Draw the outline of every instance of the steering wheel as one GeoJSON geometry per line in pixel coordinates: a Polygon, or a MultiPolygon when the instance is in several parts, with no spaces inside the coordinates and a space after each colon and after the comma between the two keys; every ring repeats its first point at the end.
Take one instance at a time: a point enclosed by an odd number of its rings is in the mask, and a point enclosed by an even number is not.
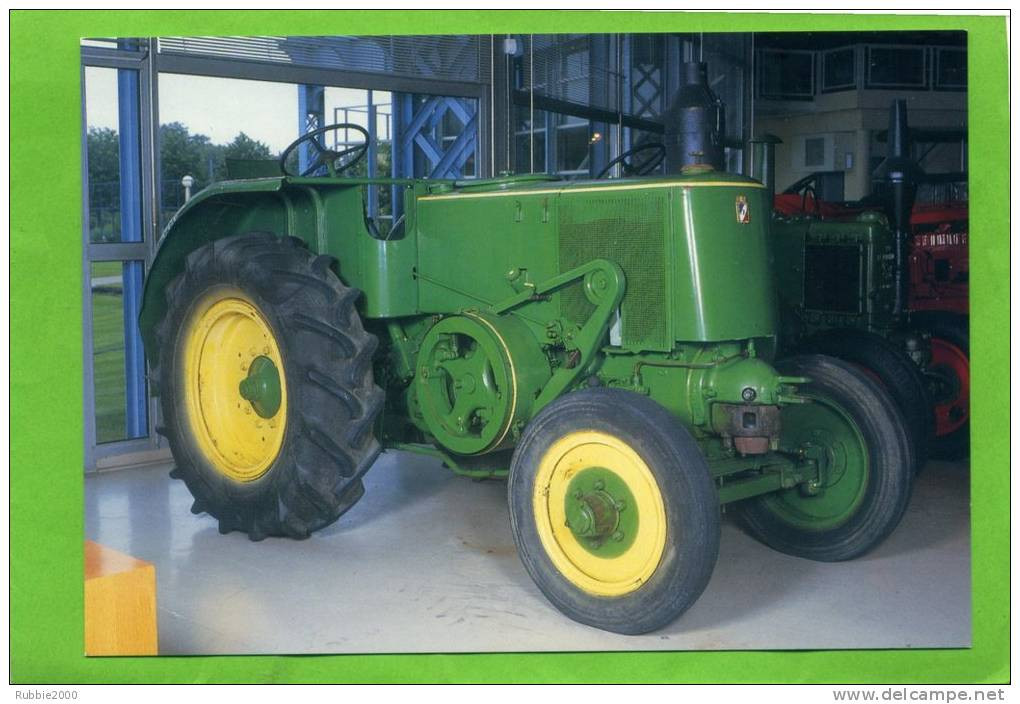
{"type": "Polygon", "coordinates": [[[359,125],[350,123],[339,123],[317,129],[303,135],[286,147],[280,158],[280,168],[285,175],[295,177],[314,176],[316,172],[325,167],[330,177],[336,177],[340,174],[351,169],[366,157],[370,139],[369,132],[359,125]],[[360,133],[364,140],[361,144],[337,151],[323,147],[318,138],[322,135],[333,130],[353,130],[360,133]],[[308,142],[315,154],[310,166],[299,172],[299,159],[293,156],[299,154],[298,147],[308,142]]]}
{"type": "Polygon", "coordinates": [[[804,185],[802,192],[802,198],[801,207],[802,211],[805,215],[809,214],[807,209],[808,195],[810,194],[813,207],[813,215],[821,220],[821,209],[819,200],[817,194],[813,185],[804,185]]]}
{"type": "Polygon", "coordinates": [[[813,187],[817,179],[817,173],[813,173],[800,179],[792,184],[782,192],[785,194],[800,194],[805,187],[813,187]]]}
{"type": "Polygon", "coordinates": [[[624,152],[608,163],[596,177],[598,179],[604,178],[617,164],[622,164],[623,176],[633,175],[644,176],[655,170],[663,161],[666,155],[666,148],[662,143],[650,142],[632,148],[624,152]],[[633,165],[633,157],[640,153],[654,150],[656,153],[637,166],[633,165]]]}

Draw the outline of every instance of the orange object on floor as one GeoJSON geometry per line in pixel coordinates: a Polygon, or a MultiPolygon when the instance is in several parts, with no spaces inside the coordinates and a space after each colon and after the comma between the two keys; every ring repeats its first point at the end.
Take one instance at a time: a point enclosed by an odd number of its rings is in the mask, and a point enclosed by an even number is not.
{"type": "Polygon", "coordinates": [[[84,607],[85,629],[85,655],[90,656],[117,655],[157,655],[157,627],[155,565],[90,541],[85,541],[85,596],[84,607]]]}

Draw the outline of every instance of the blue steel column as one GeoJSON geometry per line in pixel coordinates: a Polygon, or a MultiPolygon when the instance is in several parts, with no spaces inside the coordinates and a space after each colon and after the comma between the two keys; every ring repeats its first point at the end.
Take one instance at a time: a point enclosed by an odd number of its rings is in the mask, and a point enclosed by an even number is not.
{"type": "MultiPolygon", "coordinates": [[[[298,137],[325,126],[324,87],[320,85],[313,85],[303,84],[298,86],[298,137]]],[[[312,146],[305,144],[298,148],[298,173],[303,173],[308,167],[310,163],[310,156],[312,146]]]]}
{"type": "Polygon", "coordinates": [[[414,140],[420,126],[414,112],[414,94],[400,93],[394,93],[394,115],[395,125],[392,137],[395,146],[393,162],[395,178],[412,178],[423,174],[416,173],[414,154],[414,140]]]}
{"type": "MultiPolygon", "coordinates": [[[[121,242],[141,242],[143,238],[141,198],[142,194],[139,83],[138,70],[118,69],[118,123],[119,147],[121,242]]],[[[142,261],[128,261],[123,263],[123,310],[125,377],[126,433],[128,438],[144,437],[148,432],[144,352],[137,324],[143,280],[142,261]]]]}
{"type": "MultiPolygon", "coordinates": [[[[414,169],[414,150],[413,139],[404,141],[413,117],[413,94],[393,92],[391,109],[392,115],[392,122],[390,134],[391,148],[391,170],[393,178],[410,178],[415,176],[414,169]]],[[[403,214],[402,188],[394,186],[392,190],[392,210],[394,222],[403,214]]]]}

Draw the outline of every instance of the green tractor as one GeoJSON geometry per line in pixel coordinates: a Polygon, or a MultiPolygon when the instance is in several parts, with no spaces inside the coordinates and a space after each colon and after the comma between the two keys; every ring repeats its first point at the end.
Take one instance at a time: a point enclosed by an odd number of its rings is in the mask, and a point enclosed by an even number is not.
{"type": "MultiPolygon", "coordinates": [[[[819,353],[834,356],[862,368],[883,385],[897,403],[917,450],[916,457],[919,469],[928,453],[951,460],[966,457],[969,445],[968,402],[969,371],[966,317],[953,313],[912,310],[910,217],[917,183],[923,174],[909,155],[906,101],[898,100],[891,105],[888,135],[889,155],[876,171],[881,193],[839,213],[826,214],[811,186],[787,189],[786,199],[794,189],[803,206],[798,214],[775,212],[771,224],[780,310],[780,347],[782,354],[819,353]]],[[[770,187],[774,182],[774,137],[765,134],[752,144],[752,175],[770,187]]]]}
{"type": "Polygon", "coordinates": [[[811,218],[775,219],[771,226],[776,262],[777,284],[780,298],[781,344],[784,354],[819,353],[837,357],[866,371],[886,389],[896,402],[916,448],[917,471],[921,468],[934,441],[935,418],[925,370],[931,366],[930,344],[921,331],[905,326],[905,311],[895,311],[894,281],[896,236],[881,213],[871,210],[845,221],[824,221],[811,218]]]}
{"type": "Polygon", "coordinates": [[[765,189],[753,179],[700,168],[670,178],[564,182],[537,175],[466,181],[344,178],[367,151],[328,149],[323,134],[354,127],[341,124],[306,134],[284,153],[281,175],[217,183],[190,199],[168,225],[147,279],[140,324],[177,476],[194,495],[193,511],[210,513],[224,533],[302,538],[338,519],[363,493],[362,477],[383,449],[425,453],[470,477],[507,477],[511,529],[524,565],[548,600],[575,621],[632,635],[664,627],[691,606],[706,587],[717,559],[722,508],[735,512],[751,535],[777,550],[817,561],[847,560],[865,554],[892,532],[907,506],[912,484],[913,446],[888,392],[859,369],[831,357],[811,355],[773,361],[778,333],[765,189]],[[399,216],[387,228],[367,215],[368,191],[393,188],[399,216]],[[301,150],[315,155],[307,169],[289,163],[301,150]]]}

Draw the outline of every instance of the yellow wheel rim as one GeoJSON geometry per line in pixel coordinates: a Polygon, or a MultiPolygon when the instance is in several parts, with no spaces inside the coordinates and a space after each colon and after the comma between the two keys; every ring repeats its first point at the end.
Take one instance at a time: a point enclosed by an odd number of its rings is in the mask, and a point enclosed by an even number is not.
{"type": "MultiPolygon", "coordinates": [[[[616,437],[600,431],[586,430],[568,434],[550,446],[541,459],[536,476],[533,500],[537,531],[544,549],[558,571],[578,588],[596,596],[615,597],[627,594],[637,589],[648,580],[658,567],[665,549],[667,534],[665,505],[657,481],[645,462],[629,445],[616,437]],[[576,520],[568,515],[572,500],[582,497],[577,482],[582,474],[595,471],[605,474],[625,486],[629,505],[616,502],[630,521],[623,551],[617,554],[599,555],[599,549],[592,549],[592,542],[579,536],[576,520]]],[[[620,540],[625,537],[616,531],[615,538],[620,540]]]]}
{"type": "Polygon", "coordinates": [[[270,324],[248,297],[239,290],[221,291],[202,300],[190,316],[184,339],[184,390],[189,423],[200,450],[218,472],[234,481],[245,482],[254,481],[266,473],[279,453],[286,429],[287,395],[280,350],[270,324]],[[278,375],[279,404],[273,403],[269,412],[246,398],[241,391],[254,366],[269,368],[278,375]]]}

